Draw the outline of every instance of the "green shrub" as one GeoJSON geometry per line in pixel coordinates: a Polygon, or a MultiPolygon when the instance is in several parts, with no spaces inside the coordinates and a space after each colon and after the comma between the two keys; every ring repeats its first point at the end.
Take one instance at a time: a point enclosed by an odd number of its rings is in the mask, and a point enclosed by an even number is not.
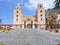
{"type": "Polygon", "coordinates": [[[47,28],[44,30],[49,30],[47,28]]]}
{"type": "Polygon", "coordinates": [[[11,27],[7,27],[7,30],[10,31],[11,29],[11,27]]]}
{"type": "Polygon", "coordinates": [[[60,32],[58,31],[60,30],[55,30],[56,33],[60,32]]]}

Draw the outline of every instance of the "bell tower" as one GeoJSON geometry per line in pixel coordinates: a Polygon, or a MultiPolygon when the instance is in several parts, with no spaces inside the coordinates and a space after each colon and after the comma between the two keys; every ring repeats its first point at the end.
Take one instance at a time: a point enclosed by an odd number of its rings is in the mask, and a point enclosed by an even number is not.
{"type": "Polygon", "coordinates": [[[45,9],[43,8],[43,4],[38,4],[37,13],[36,15],[38,24],[38,28],[46,29],[45,28],[45,9]]]}
{"type": "Polygon", "coordinates": [[[18,3],[15,8],[14,11],[14,24],[21,24],[22,22],[22,11],[19,3],[18,3]]]}

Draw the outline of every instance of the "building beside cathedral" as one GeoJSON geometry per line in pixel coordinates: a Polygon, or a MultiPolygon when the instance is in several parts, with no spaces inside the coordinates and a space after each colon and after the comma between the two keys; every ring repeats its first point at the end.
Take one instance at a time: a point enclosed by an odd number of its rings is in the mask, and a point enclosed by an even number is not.
{"type": "Polygon", "coordinates": [[[13,20],[14,18],[13,24],[16,25],[12,28],[16,29],[14,28],[38,28],[45,29],[46,25],[45,27],[46,21],[45,14],[45,10],[43,6],[43,4],[38,4],[36,12],[36,15],[32,16],[23,16],[22,10],[20,4],[18,3],[15,8],[14,11],[14,16],[13,20]]]}

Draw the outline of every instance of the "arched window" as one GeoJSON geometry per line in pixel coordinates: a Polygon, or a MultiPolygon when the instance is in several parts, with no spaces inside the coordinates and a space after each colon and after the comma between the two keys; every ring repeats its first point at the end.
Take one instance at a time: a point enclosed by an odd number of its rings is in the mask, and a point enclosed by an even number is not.
{"type": "Polygon", "coordinates": [[[18,15],[15,16],[18,17],[18,15]]]}
{"type": "Polygon", "coordinates": [[[42,21],[42,18],[41,19],[42,21]]]}
{"type": "Polygon", "coordinates": [[[42,9],[40,12],[42,13],[42,9]]]}
{"type": "Polygon", "coordinates": [[[19,9],[19,7],[16,8],[19,9]]]}
{"type": "Polygon", "coordinates": [[[41,5],[40,8],[42,7],[41,5]]]}
{"type": "Polygon", "coordinates": [[[18,21],[18,19],[15,20],[18,21]]]}
{"type": "Polygon", "coordinates": [[[42,17],[42,14],[41,15],[42,17]]]}
{"type": "Polygon", "coordinates": [[[19,12],[18,10],[17,13],[19,12]]]}

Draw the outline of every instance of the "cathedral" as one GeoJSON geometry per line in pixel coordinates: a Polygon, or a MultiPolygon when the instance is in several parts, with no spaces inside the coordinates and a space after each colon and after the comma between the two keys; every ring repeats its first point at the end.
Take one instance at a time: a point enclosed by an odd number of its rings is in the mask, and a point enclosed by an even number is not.
{"type": "Polygon", "coordinates": [[[13,21],[14,19],[13,24],[16,26],[13,26],[14,29],[19,28],[36,28],[45,29],[46,25],[45,26],[46,22],[45,13],[45,8],[44,10],[43,4],[38,4],[36,11],[36,15],[32,16],[23,16],[22,10],[20,4],[18,3],[15,8],[14,11],[14,16],[13,21]]]}
{"type": "Polygon", "coordinates": [[[11,28],[11,30],[23,28],[37,28],[42,29],[49,30],[53,31],[57,29],[60,29],[60,9],[49,9],[45,10],[45,7],[44,9],[43,4],[38,4],[35,15],[33,16],[23,16],[22,10],[20,4],[18,3],[14,9],[13,22],[12,26],[11,24],[0,24],[0,30],[10,30],[11,28]]]}

